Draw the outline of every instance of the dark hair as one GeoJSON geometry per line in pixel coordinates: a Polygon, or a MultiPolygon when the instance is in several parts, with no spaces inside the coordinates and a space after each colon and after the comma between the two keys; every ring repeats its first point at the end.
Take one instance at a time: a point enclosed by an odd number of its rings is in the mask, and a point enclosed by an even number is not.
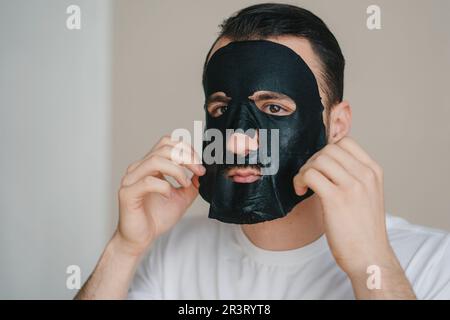
{"type": "Polygon", "coordinates": [[[322,20],[311,12],[307,10],[293,5],[270,3],[264,3],[250,6],[239,11],[225,20],[219,26],[221,30],[218,37],[209,51],[204,66],[204,72],[206,67],[208,58],[214,46],[220,38],[226,37],[236,41],[263,39],[273,36],[291,35],[301,37],[307,39],[310,43],[314,52],[318,56],[322,66],[321,75],[323,83],[322,89],[327,95],[326,99],[329,105],[331,106],[342,101],[343,97],[344,75],[345,60],[337,40],[322,20]]]}

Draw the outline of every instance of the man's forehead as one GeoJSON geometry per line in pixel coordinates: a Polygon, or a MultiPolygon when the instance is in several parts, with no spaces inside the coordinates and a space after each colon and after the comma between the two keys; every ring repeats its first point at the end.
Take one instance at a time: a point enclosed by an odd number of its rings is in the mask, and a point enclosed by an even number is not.
{"type": "MultiPolygon", "coordinates": [[[[311,70],[316,78],[319,79],[320,71],[320,64],[317,57],[312,48],[310,42],[306,39],[300,37],[292,36],[281,36],[277,37],[270,37],[263,39],[249,39],[252,40],[265,40],[274,42],[285,46],[289,48],[299,55],[305,62],[311,70]]],[[[223,47],[234,41],[232,39],[225,37],[220,37],[213,47],[208,57],[208,62],[213,54],[218,50],[223,47]]]]}
{"type": "Polygon", "coordinates": [[[215,50],[207,64],[205,69],[203,86],[206,96],[218,91],[224,91],[236,98],[245,98],[254,92],[263,90],[282,93],[295,99],[304,100],[306,96],[317,94],[318,85],[312,70],[298,53],[280,41],[260,40],[253,39],[249,40],[235,41],[223,40],[214,48],[215,50]]]}

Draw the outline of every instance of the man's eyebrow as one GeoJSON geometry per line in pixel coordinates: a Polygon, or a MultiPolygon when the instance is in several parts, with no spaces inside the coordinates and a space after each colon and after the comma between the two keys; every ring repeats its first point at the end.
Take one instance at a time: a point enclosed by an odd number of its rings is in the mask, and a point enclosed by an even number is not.
{"type": "Polygon", "coordinates": [[[218,102],[227,103],[232,99],[229,97],[221,95],[213,94],[208,97],[206,103],[208,104],[214,102],[218,102]]]}
{"type": "Polygon", "coordinates": [[[262,92],[260,93],[257,92],[252,95],[253,96],[248,97],[253,100],[261,100],[280,99],[284,99],[293,100],[288,96],[280,93],[274,92],[262,92]]]}

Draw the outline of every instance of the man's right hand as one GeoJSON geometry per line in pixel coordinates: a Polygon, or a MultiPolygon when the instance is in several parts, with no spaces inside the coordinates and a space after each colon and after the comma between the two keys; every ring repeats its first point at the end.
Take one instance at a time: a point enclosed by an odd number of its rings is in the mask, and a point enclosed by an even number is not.
{"type": "Polygon", "coordinates": [[[198,194],[198,177],[204,174],[206,170],[200,163],[200,159],[191,146],[178,142],[172,141],[169,136],[164,136],[143,159],[131,164],[122,180],[119,192],[119,224],[113,237],[106,247],[94,271],[74,299],[125,299],[140,258],[150,244],[160,235],[171,228],[182,216],[198,194]],[[174,187],[164,176],[174,178],[181,187],[174,187]],[[190,170],[194,175],[189,179],[184,168],[190,170]]]}
{"type": "Polygon", "coordinates": [[[114,237],[120,248],[125,253],[138,256],[142,254],[146,249],[156,238],[176,224],[194,200],[198,194],[198,176],[205,174],[205,169],[198,156],[190,145],[171,140],[170,136],[164,136],[143,159],[135,162],[129,166],[125,175],[122,180],[119,192],[119,224],[114,237]],[[164,176],[170,176],[177,181],[180,187],[174,187],[164,176]],[[189,179],[184,168],[190,170],[194,175],[189,179]],[[180,155],[179,148],[182,148],[182,159],[180,155]]]}

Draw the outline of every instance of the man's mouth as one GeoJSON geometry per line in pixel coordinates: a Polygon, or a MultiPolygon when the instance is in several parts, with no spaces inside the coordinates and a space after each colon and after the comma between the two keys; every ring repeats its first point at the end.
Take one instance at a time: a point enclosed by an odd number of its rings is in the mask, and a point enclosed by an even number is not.
{"type": "Polygon", "coordinates": [[[261,170],[257,167],[233,167],[227,171],[227,177],[237,183],[252,183],[260,179],[261,177],[261,170]]]}

